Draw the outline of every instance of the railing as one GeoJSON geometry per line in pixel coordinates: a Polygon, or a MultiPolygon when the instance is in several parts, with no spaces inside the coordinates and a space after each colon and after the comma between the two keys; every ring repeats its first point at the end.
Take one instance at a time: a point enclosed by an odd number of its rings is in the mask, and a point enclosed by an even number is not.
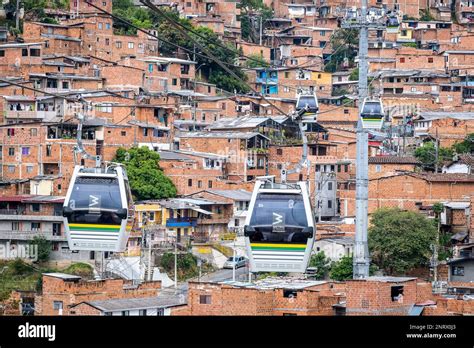
{"type": "Polygon", "coordinates": [[[178,218],[168,218],[166,221],[166,226],[169,227],[195,227],[197,224],[197,218],[191,217],[180,217],[178,218]]]}
{"type": "Polygon", "coordinates": [[[25,213],[25,211],[24,210],[10,209],[0,209],[0,215],[24,215],[25,213]]]}
{"type": "Polygon", "coordinates": [[[6,110],[4,114],[5,118],[9,118],[30,119],[36,119],[51,118],[56,117],[57,113],[54,111],[33,111],[11,110],[6,110]]]}

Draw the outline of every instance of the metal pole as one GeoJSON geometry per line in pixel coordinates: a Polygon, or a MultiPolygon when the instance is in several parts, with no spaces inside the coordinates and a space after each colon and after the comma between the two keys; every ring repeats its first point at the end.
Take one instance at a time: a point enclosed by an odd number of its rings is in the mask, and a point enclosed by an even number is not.
{"type": "Polygon", "coordinates": [[[235,240],[234,240],[233,257],[233,273],[232,278],[233,282],[235,282],[236,270],[236,257],[235,244],[235,240]]]}
{"type": "Polygon", "coordinates": [[[175,245],[174,260],[174,271],[175,275],[174,284],[175,289],[177,289],[177,244],[178,240],[176,235],[175,245]]]}
{"type": "MultiPolygon", "coordinates": [[[[357,154],[356,161],[356,228],[355,243],[353,259],[353,279],[362,279],[368,277],[369,271],[370,260],[367,240],[368,218],[368,133],[364,131],[360,117],[357,126],[357,141],[356,150],[357,154]]],[[[368,70],[368,37],[367,14],[367,0],[362,0],[361,15],[360,21],[359,52],[359,114],[361,114],[363,102],[368,93],[368,84],[367,80],[368,70]]]]}
{"type": "Polygon", "coordinates": [[[438,133],[438,129],[436,129],[435,147],[435,173],[438,173],[438,169],[439,153],[439,146],[438,133]]]}
{"type": "Polygon", "coordinates": [[[15,17],[15,21],[16,29],[19,30],[19,9],[20,11],[19,6],[20,0],[16,0],[16,6],[15,17]]]}
{"type": "Polygon", "coordinates": [[[152,261],[151,256],[152,258],[151,249],[151,237],[149,233],[150,232],[147,232],[148,248],[148,281],[151,281],[152,263],[152,261]]]}
{"type": "Polygon", "coordinates": [[[262,46],[262,34],[263,30],[262,23],[262,19],[263,17],[261,13],[260,16],[260,26],[259,30],[260,28],[259,33],[260,31],[259,36],[259,45],[262,46]]]}

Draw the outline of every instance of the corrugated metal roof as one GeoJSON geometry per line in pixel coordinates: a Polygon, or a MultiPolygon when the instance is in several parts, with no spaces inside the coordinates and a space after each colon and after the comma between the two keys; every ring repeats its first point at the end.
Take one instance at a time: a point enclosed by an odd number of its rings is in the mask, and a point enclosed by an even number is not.
{"type": "Polygon", "coordinates": [[[238,201],[250,201],[252,193],[248,191],[241,189],[239,190],[208,190],[206,191],[223,197],[224,197],[232,199],[238,201]]]}
{"type": "Polygon", "coordinates": [[[108,312],[130,310],[148,309],[157,308],[165,308],[183,305],[187,304],[186,303],[186,299],[184,296],[174,295],[173,296],[167,295],[159,295],[161,296],[146,298],[115,299],[99,301],[86,301],[85,303],[89,304],[103,311],[108,312]]]}

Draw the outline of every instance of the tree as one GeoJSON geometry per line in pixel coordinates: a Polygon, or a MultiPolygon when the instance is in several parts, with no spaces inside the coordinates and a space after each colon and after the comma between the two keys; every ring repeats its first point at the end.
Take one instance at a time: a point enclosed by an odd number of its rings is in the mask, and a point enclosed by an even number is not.
{"type": "Polygon", "coordinates": [[[339,71],[345,60],[346,60],[349,66],[353,66],[355,57],[357,56],[358,44],[358,30],[354,29],[337,29],[331,37],[331,45],[333,52],[330,56],[329,61],[326,63],[324,71],[328,72],[332,72],[339,71]]]}
{"type": "Polygon", "coordinates": [[[371,226],[369,229],[368,241],[373,262],[381,269],[390,274],[402,274],[418,266],[427,265],[431,255],[431,245],[435,242],[436,234],[436,230],[435,223],[419,213],[410,211],[403,211],[397,208],[383,208],[377,210],[372,216],[371,226]]]}
{"type": "Polygon", "coordinates": [[[331,269],[330,274],[330,278],[337,281],[343,281],[348,279],[352,279],[353,275],[353,260],[352,256],[344,256],[338,261],[333,263],[331,269]]]}
{"type": "Polygon", "coordinates": [[[439,147],[438,154],[438,159],[436,159],[436,147],[434,142],[430,141],[425,143],[421,146],[416,149],[414,153],[415,157],[420,161],[425,169],[433,170],[436,165],[441,166],[443,162],[452,160],[453,154],[453,150],[449,148],[439,147]]]}
{"type": "Polygon", "coordinates": [[[45,262],[49,260],[50,254],[52,247],[52,242],[48,240],[43,236],[35,236],[32,241],[32,244],[37,246],[37,254],[38,256],[37,261],[40,262],[45,262]]]}
{"type": "Polygon", "coordinates": [[[176,188],[172,182],[163,172],[159,166],[159,162],[160,158],[159,154],[145,147],[133,147],[127,150],[123,148],[118,148],[114,161],[124,164],[126,168],[132,192],[136,199],[140,200],[153,199],[162,199],[176,196],[176,188]]]}
{"type": "Polygon", "coordinates": [[[328,259],[323,251],[317,253],[312,255],[310,260],[309,267],[313,267],[317,269],[316,270],[315,278],[319,280],[324,279],[328,273],[330,269],[331,262],[329,258],[328,259]]]}
{"type": "MultiPolygon", "coordinates": [[[[332,263],[331,267],[330,278],[337,281],[342,281],[353,278],[353,256],[344,256],[338,261],[332,263]]],[[[371,264],[369,268],[369,275],[373,275],[378,268],[375,264],[371,264]]]]}
{"type": "Polygon", "coordinates": [[[471,133],[461,142],[454,144],[452,148],[458,154],[473,154],[474,152],[474,133],[471,133]]]}
{"type": "Polygon", "coordinates": [[[263,27],[267,20],[273,17],[273,13],[272,9],[265,5],[262,0],[242,0],[240,3],[240,10],[241,34],[243,39],[256,43],[257,41],[257,35],[254,31],[254,26],[251,20],[252,15],[260,24],[260,16],[263,27]]]}

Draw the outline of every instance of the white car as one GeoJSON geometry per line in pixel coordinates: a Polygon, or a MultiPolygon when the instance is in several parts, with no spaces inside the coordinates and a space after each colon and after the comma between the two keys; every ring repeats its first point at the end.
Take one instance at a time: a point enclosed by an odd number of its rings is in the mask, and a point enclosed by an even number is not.
{"type": "Polygon", "coordinates": [[[245,267],[247,263],[247,259],[243,256],[236,256],[234,262],[234,257],[229,257],[227,260],[224,264],[223,268],[228,269],[233,269],[235,264],[235,268],[245,267]]]}

